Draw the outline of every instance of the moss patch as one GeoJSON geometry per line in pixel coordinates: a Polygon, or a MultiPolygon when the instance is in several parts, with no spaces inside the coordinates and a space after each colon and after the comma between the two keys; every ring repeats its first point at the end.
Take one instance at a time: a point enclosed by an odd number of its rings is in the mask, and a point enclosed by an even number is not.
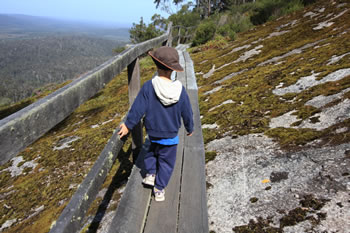
{"type": "Polygon", "coordinates": [[[14,103],[9,105],[1,106],[0,109],[0,120],[24,108],[38,100],[48,95],[71,82],[71,80],[70,80],[60,84],[50,84],[36,90],[34,92],[33,96],[20,101],[21,102],[14,103]]]}
{"type": "Polygon", "coordinates": [[[215,151],[206,151],[205,154],[205,161],[206,163],[210,161],[214,160],[217,154],[215,151]]]}
{"type": "MultiPolygon", "coordinates": [[[[197,48],[192,48],[191,56],[194,62],[195,72],[205,74],[215,65],[215,71],[211,77],[205,78],[201,74],[196,75],[199,88],[200,112],[202,117],[202,124],[212,124],[216,123],[219,127],[213,130],[203,129],[203,136],[206,143],[226,135],[243,135],[253,133],[263,133],[275,139],[286,149],[306,144],[317,139],[328,140],[333,137],[339,138],[345,136],[336,134],[329,129],[318,131],[307,129],[297,129],[291,128],[269,129],[270,119],[294,110],[299,120],[291,126],[298,126],[303,120],[308,119],[316,123],[319,119],[313,115],[323,110],[304,104],[318,95],[326,96],[335,94],[350,87],[350,77],[346,77],[341,80],[315,86],[298,93],[290,93],[283,96],[274,95],[272,91],[278,86],[286,87],[295,84],[300,78],[316,74],[321,78],[337,70],[350,67],[350,56],[348,55],[336,62],[330,64],[332,56],[339,56],[348,52],[350,45],[350,33],[342,33],[350,27],[350,15],[346,14],[332,21],[336,22],[331,26],[318,31],[313,29],[319,23],[324,22],[328,14],[336,15],[345,10],[332,5],[329,1],[321,0],[316,3],[325,7],[325,12],[316,18],[304,17],[305,12],[314,10],[315,5],[310,5],[303,11],[296,12],[237,35],[237,39],[233,42],[229,42],[223,47],[211,46],[205,49],[197,48]],[[261,52],[242,62],[237,62],[237,58],[260,45],[261,52]],[[269,37],[272,33],[279,31],[289,31],[283,35],[269,37]],[[219,91],[207,95],[207,92],[221,86],[219,91]],[[233,77],[224,81],[216,82],[234,73],[233,77]],[[231,104],[219,105],[228,100],[233,100],[231,104]],[[293,20],[297,20],[294,26],[290,24],[293,20]],[[281,29],[277,29],[282,25],[287,25],[281,29]],[[278,59],[273,63],[272,58],[278,59]],[[293,50],[299,52],[288,53],[293,50]]],[[[349,121],[344,121],[337,126],[349,127],[349,121]]],[[[337,100],[322,108],[325,108],[336,104],[341,100],[337,100]]],[[[342,142],[349,142],[350,139],[341,139],[342,142]]],[[[345,93],[344,98],[349,98],[349,93],[345,93]]]]}
{"type": "Polygon", "coordinates": [[[315,226],[320,223],[320,221],[326,219],[326,214],[318,211],[330,200],[322,199],[318,199],[311,195],[305,195],[300,202],[301,206],[291,210],[286,214],[279,219],[280,225],[281,226],[277,227],[271,226],[273,222],[272,221],[272,216],[265,219],[259,216],[256,221],[251,219],[247,225],[238,226],[233,228],[233,232],[240,233],[266,233],[275,232],[282,233],[284,227],[297,225],[299,223],[307,220],[310,221],[313,226],[315,226]],[[310,215],[314,213],[316,215],[310,215]]]}

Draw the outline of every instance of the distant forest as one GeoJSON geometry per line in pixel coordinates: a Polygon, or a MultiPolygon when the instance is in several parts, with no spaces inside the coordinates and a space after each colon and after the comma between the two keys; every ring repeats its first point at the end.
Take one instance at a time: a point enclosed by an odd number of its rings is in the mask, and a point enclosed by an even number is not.
{"type": "Polygon", "coordinates": [[[11,20],[8,27],[3,20],[0,26],[0,106],[6,104],[12,103],[35,94],[34,91],[39,92],[40,88],[48,84],[57,83],[61,83],[67,80],[73,79],[103,63],[109,59],[114,55],[113,50],[117,47],[124,46],[128,41],[128,36],[127,29],[123,30],[119,29],[120,37],[102,32],[110,31],[112,30],[102,29],[100,31],[91,29],[87,32],[70,30],[63,31],[64,25],[58,32],[46,25],[45,28],[35,27],[32,22],[30,26],[36,29],[36,32],[25,27],[25,22],[21,21],[20,27],[11,20]]]}

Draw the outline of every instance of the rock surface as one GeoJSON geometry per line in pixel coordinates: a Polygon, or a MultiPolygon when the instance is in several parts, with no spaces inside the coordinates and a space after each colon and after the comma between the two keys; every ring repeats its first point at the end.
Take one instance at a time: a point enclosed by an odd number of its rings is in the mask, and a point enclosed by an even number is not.
{"type": "Polygon", "coordinates": [[[350,176],[349,172],[350,160],[346,155],[350,148],[350,144],[344,144],[334,147],[310,148],[297,152],[284,153],[275,142],[261,134],[251,134],[232,139],[228,137],[210,142],[207,146],[207,150],[216,151],[218,156],[207,164],[208,200],[208,207],[210,219],[210,229],[216,232],[232,232],[232,228],[247,224],[252,220],[256,221],[258,217],[270,220],[269,226],[283,229],[286,232],[322,232],[326,229],[330,232],[344,232],[349,228],[350,210],[349,206],[350,176]],[[281,222],[289,213],[298,208],[305,208],[306,212],[305,218],[300,219],[295,226],[281,227],[281,222]],[[313,201],[322,203],[322,207],[313,207],[302,203],[311,197],[313,201]],[[312,217],[321,222],[319,225],[314,225],[312,217]],[[318,217],[325,215],[324,219],[318,217]]]}

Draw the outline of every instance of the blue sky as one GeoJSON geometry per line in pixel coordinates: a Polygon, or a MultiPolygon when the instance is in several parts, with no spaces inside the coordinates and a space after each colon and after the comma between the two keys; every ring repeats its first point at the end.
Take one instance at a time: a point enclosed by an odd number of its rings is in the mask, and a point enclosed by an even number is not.
{"type": "MultiPolygon", "coordinates": [[[[156,13],[161,15],[166,18],[170,15],[156,8],[153,0],[1,0],[0,13],[11,14],[22,14],[38,16],[47,16],[57,18],[66,19],[83,20],[103,22],[114,22],[129,26],[140,21],[140,17],[142,16],[145,22],[149,23],[152,16],[156,13]]],[[[177,10],[175,6],[172,6],[173,11],[177,10]]]]}

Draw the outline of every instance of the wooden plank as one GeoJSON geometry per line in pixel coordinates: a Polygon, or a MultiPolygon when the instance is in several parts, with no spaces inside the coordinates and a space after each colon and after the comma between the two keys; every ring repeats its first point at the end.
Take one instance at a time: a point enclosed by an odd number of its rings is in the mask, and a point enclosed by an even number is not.
{"type": "Polygon", "coordinates": [[[117,209],[116,213],[108,230],[108,233],[137,233],[142,232],[148,210],[149,205],[151,196],[151,188],[144,188],[142,184],[142,178],[141,173],[144,173],[144,157],[150,145],[149,140],[146,141],[139,155],[136,163],[133,168],[124,192],[120,202],[117,209]]]}
{"type": "Polygon", "coordinates": [[[201,232],[205,233],[209,232],[206,193],[205,168],[205,156],[203,138],[201,129],[200,116],[198,105],[198,94],[196,90],[188,90],[188,92],[191,102],[194,115],[194,133],[192,137],[187,138],[185,143],[183,165],[183,170],[181,184],[181,193],[179,215],[178,232],[194,233],[201,232]]]}
{"type": "Polygon", "coordinates": [[[68,116],[79,106],[94,95],[136,58],[168,39],[168,35],[166,32],[164,35],[141,43],[130,47],[130,48],[106,62],[100,66],[74,80],[73,82],[58,90],[46,97],[7,117],[7,118],[0,120],[0,165],[2,165],[12,158],[23,149],[32,143],[68,116]]]}
{"type": "Polygon", "coordinates": [[[49,233],[66,233],[77,232],[82,226],[84,217],[89,207],[92,202],[96,197],[107,175],[115,161],[120,150],[124,144],[124,140],[121,141],[118,134],[119,126],[114,132],[112,137],[108,142],[101,154],[89,172],[86,177],[73,196],[68,204],[62,212],[60,216],[56,222],[51,229],[49,233]]]}
{"type": "Polygon", "coordinates": [[[184,140],[185,134],[182,126],[179,132],[179,138],[180,140],[177,149],[177,155],[175,167],[171,178],[168,185],[165,190],[165,202],[156,202],[152,199],[144,231],[144,233],[165,233],[163,232],[172,233],[177,233],[178,206],[179,208],[180,183],[182,164],[183,154],[184,140]]]}
{"type": "MultiPolygon", "coordinates": [[[[180,81],[185,88],[186,88],[186,84],[187,80],[186,79],[185,72],[176,72],[176,79],[180,81]]],[[[181,66],[185,69],[185,62],[184,58],[183,53],[182,51],[178,50],[179,58],[179,62],[181,66]]],[[[178,47],[175,48],[178,49],[178,47]]]]}
{"type": "MultiPolygon", "coordinates": [[[[183,125],[179,131],[179,137],[180,141],[177,150],[177,155],[176,164],[173,173],[172,177],[166,190],[166,200],[161,203],[155,202],[153,199],[151,202],[149,213],[147,217],[147,221],[145,226],[144,233],[151,233],[176,232],[177,228],[178,212],[180,186],[180,182],[182,169],[183,149],[184,149],[185,131],[183,125]]],[[[177,79],[181,81],[186,88],[186,81],[185,72],[176,72],[177,79]]],[[[179,55],[179,61],[181,65],[185,68],[185,62],[182,51],[178,51],[179,55]]]]}
{"type": "MultiPolygon", "coordinates": [[[[194,67],[193,62],[188,52],[184,51],[183,53],[186,65],[186,69],[187,85],[187,89],[189,89],[198,90],[198,89],[197,85],[194,71],[194,67]]],[[[197,105],[198,107],[198,104],[197,105]]]]}

